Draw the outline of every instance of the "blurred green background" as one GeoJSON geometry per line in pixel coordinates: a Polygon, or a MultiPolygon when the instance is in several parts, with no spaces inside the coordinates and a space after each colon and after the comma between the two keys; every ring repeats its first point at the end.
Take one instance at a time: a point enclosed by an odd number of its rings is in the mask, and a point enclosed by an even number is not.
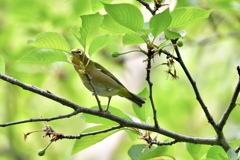
{"type": "MultiPolygon", "coordinates": [[[[79,78],[71,65],[66,63],[42,64],[28,64],[16,63],[16,60],[28,53],[31,49],[27,43],[28,39],[33,41],[38,33],[49,31],[59,32],[66,38],[72,48],[77,48],[79,44],[70,33],[70,29],[78,30],[80,23],[79,15],[91,13],[90,0],[65,0],[60,1],[50,0],[46,1],[32,0],[0,0],[0,53],[6,64],[6,74],[26,83],[42,88],[76,103],[82,106],[90,107],[97,104],[94,98],[83,86],[79,78]]],[[[187,36],[183,39],[184,45],[180,50],[187,67],[196,81],[203,99],[207,105],[215,120],[218,121],[228,104],[238,80],[236,66],[240,64],[240,17],[239,13],[240,7],[240,2],[236,0],[229,1],[223,0],[182,0],[177,2],[177,7],[199,7],[205,9],[214,9],[209,19],[204,20],[179,28],[187,31],[187,36]]],[[[98,144],[75,155],[71,156],[71,151],[74,140],[62,140],[52,144],[43,158],[37,155],[37,151],[48,144],[49,138],[43,138],[41,133],[33,134],[24,142],[23,133],[44,128],[44,122],[29,123],[0,128],[0,160],[7,160],[56,159],[60,160],[91,159],[129,159],[127,152],[131,145],[145,142],[138,140],[132,141],[125,132],[120,132],[98,144]]],[[[154,85],[154,98],[158,111],[159,124],[166,129],[191,136],[214,137],[214,131],[208,123],[196,99],[193,91],[180,66],[176,64],[179,80],[174,80],[165,73],[167,66],[162,66],[152,69],[152,81],[154,85]]],[[[49,117],[70,113],[71,109],[0,80],[0,124],[32,118],[49,117]]],[[[122,52],[133,48],[121,46],[120,40],[113,43],[100,52],[93,55],[92,59],[102,64],[118,77],[126,87],[134,93],[138,93],[147,85],[145,81],[145,63],[141,62],[147,58],[136,53],[115,59],[111,57],[111,52],[116,51],[122,52]]],[[[78,115],[67,119],[48,122],[56,131],[66,134],[79,134],[87,125],[78,115]]],[[[239,139],[240,110],[238,105],[232,114],[224,130],[229,140],[239,139]]],[[[133,114],[130,101],[117,97],[113,97],[111,105],[121,109],[129,114],[133,114]]],[[[173,146],[176,159],[187,159],[191,158],[181,143],[173,146]]],[[[167,60],[162,56],[155,59],[153,66],[157,66],[167,60]]],[[[141,7],[147,22],[149,14],[145,8],[141,7]]],[[[119,1],[112,2],[123,2],[132,3],[140,7],[139,3],[135,1],[119,1]]],[[[107,103],[107,98],[100,98],[103,105],[107,103]]],[[[159,136],[159,140],[166,140],[165,136],[159,136]]]]}

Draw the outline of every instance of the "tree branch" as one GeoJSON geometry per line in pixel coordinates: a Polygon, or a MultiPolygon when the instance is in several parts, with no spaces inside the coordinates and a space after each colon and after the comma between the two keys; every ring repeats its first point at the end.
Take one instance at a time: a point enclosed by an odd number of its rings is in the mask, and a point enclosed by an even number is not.
{"type": "Polygon", "coordinates": [[[152,9],[151,8],[149,4],[143,0],[136,0],[139,2],[144,6],[145,6],[148,11],[150,11],[151,14],[154,15],[156,11],[152,9]]]}
{"type": "Polygon", "coordinates": [[[98,134],[105,133],[118,129],[122,128],[122,126],[120,125],[116,126],[114,126],[109,128],[97,131],[85,133],[82,133],[78,135],[63,135],[59,138],[62,139],[79,139],[86,136],[89,136],[98,134]]]}
{"type": "Polygon", "coordinates": [[[157,145],[160,146],[168,145],[172,145],[176,143],[178,143],[178,141],[177,140],[173,140],[171,141],[166,142],[162,142],[156,141],[158,142],[152,142],[152,143],[157,145]]]}
{"type": "Polygon", "coordinates": [[[69,114],[61,115],[53,117],[47,118],[30,118],[32,119],[18,121],[12,122],[1,124],[0,123],[0,127],[6,127],[8,126],[20,124],[32,122],[47,121],[51,121],[59,119],[68,118],[69,118],[78,114],[80,112],[77,110],[69,114]]]}
{"type": "MultiPolygon", "coordinates": [[[[234,108],[236,103],[236,100],[238,96],[240,89],[240,79],[239,81],[236,88],[231,101],[228,107],[219,123],[217,125],[213,118],[203,100],[202,99],[197,87],[196,83],[191,76],[183,61],[180,53],[176,44],[178,39],[174,39],[176,40],[171,40],[173,44],[175,52],[176,52],[177,56],[177,60],[183,69],[186,75],[192,86],[196,96],[196,98],[200,104],[207,118],[209,123],[211,124],[215,131],[217,135],[217,141],[218,145],[222,146],[223,149],[227,152],[231,146],[229,144],[224,135],[222,131],[223,127],[225,124],[231,112],[234,108]]],[[[240,68],[238,65],[237,69],[239,76],[240,74],[240,68]]]]}
{"type": "MultiPolygon", "coordinates": [[[[164,129],[162,128],[157,128],[153,126],[146,124],[135,122],[121,118],[111,114],[111,113],[102,112],[98,110],[95,110],[83,107],[75,104],[63,98],[57,96],[48,91],[43,90],[36,87],[21,82],[11,77],[7,76],[3,74],[0,74],[0,79],[4,80],[5,81],[18,86],[24,89],[43,96],[47,98],[62,104],[73,109],[74,110],[78,113],[85,113],[105,118],[114,121],[118,123],[123,127],[130,127],[155,132],[166,136],[176,140],[179,142],[186,142],[198,144],[216,145],[220,144],[219,143],[216,138],[203,138],[188,136],[180,134],[175,133],[164,129]]],[[[25,123],[27,122],[23,122],[21,123],[25,123]]]]}
{"type": "Polygon", "coordinates": [[[240,145],[235,149],[235,153],[239,153],[240,149],[240,145]]]}
{"type": "Polygon", "coordinates": [[[79,106],[63,98],[57,96],[51,93],[50,91],[41,89],[35,86],[24,83],[17,80],[13,78],[6,75],[0,73],[0,79],[1,79],[10,83],[14,85],[16,85],[24,89],[25,90],[26,90],[30,91],[39,95],[41,95],[52,100],[67,106],[68,107],[69,107],[75,110],[75,111],[79,109],[80,109],[79,106]]]}
{"type": "Polygon", "coordinates": [[[227,120],[229,117],[231,113],[235,107],[236,105],[236,101],[238,97],[240,90],[240,70],[238,67],[237,70],[239,75],[239,79],[234,92],[231,100],[228,106],[223,115],[218,124],[219,129],[222,130],[227,121],[227,120]]]}
{"type": "Polygon", "coordinates": [[[177,61],[179,59],[172,54],[165,50],[161,49],[160,49],[159,53],[163,53],[164,54],[168,57],[170,57],[177,61]]]}
{"type": "Polygon", "coordinates": [[[157,118],[157,109],[156,111],[155,105],[153,99],[152,93],[153,91],[152,86],[153,88],[153,83],[152,83],[150,78],[151,74],[151,65],[152,55],[155,53],[150,50],[148,52],[148,58],[146,72],[147,70],[146,81],[148,82],[149,88],[149,97],[151,104],[153,112],[154,123],[156,128],[159,128],[159,126],[157,118]]]}
{"type": "Polygon", "coordinates": [[[209,123],[212,125],[216,132],[217,131],[218,131],[216,124],[214,120],[207,107],[202,99],[197,87],[196,83],[193,79],[185,65],[183,61],[180,53],[176,44],[177,42],[177,40],[171,40],[173,44],[175,52],[176,52],[177,58],[176,60],[178,61],[186,75],[192,86],[196,96],[196,98],[200,104],[207,118],[209,123]]]}

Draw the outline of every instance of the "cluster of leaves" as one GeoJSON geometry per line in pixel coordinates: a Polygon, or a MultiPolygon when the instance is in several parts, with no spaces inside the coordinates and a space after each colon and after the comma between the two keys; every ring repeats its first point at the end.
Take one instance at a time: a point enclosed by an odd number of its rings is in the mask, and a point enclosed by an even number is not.
{"type": "MultiPolygon", "coordinates": [[[[160,34],[164,33],[165,37],[165,41],[185,36],[185,32],[174,32],[172,29],[192,22],[200,19],[207,18],[211,12],[211,10],[208,11],[196,8],[178,8],[171,12],[167,9],[164,11],[151,17],[150,21],[144,23],[144,19],[143,15],[139,9],[133,5],[129,4],[104,4],[104,8],[108,14],[102,15],[98,13],[80,16],[82,24],[78,33],[72,30],[71,31],[81,45],[83,50],[90,55],[98,51],[103,48],[115,39],[121,36],[123,45],[135,45],[145,43],[150,47],[154,46],[154,41],[160,34]]],[[[63,61],[67,62],[67,57],[63,56],[71,50],[67,42],[62,36],[55,32],[44,32],[37,35],[36,40],[30,42],[36,49],[33,50],[28,54],[19,60],[19,62],[44,63],[50,63],[59,61],[63,61]]],[[[157,48],[166,46],[162,43],[157,45],[157,48]]]]}

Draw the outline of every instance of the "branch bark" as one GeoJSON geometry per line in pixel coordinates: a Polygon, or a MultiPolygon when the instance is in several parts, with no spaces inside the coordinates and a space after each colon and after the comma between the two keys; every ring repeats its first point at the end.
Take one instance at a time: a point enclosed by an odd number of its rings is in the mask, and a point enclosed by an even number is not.
{"type": "Polygon", "coordinates": [[[237,84],[231,100],[230,101],[230,102],[222,117],[219,122],[218,125],[217,125],[220,130],[223,130],[224,125],[225,125],[231,113],[235,107],[236,105],[237,98],[239,94],[240,90],[240,76],[239,71],[237,68],[239,76],[238,82],[237,84]]]}
{"type": "Polygon", "coordinates": [[[32,122],[35,122],[48,121],[46,122],[60,119],[69,118],[78,114],[80,112],[77,110],[69,114],[61,115],[53,117],[47,118],[30,118],[32,119],[18,121],[6,123],[0,124],[0,127],[4,127],[20,124],[32,122]]]}
{"type": "MultiPolygon", "coordinates": [[[[2,74],[0,74],[0,79],[22,88],[24,89],[45,97],[52,100],[64,105],[64,106],[72,108],[75,112],[71,114],[84,113],[89,114],[101,117],[117,122],[122,127],[130,127],[155,132],[160,134],[171,138],[177,141],[178,142],[186,142],[198,144],[217,145],[218,145],[219,142],[218,142],[217,138],[206,138],[194,137],[180,134],[166,130],[162,128],[159,128],[154,125],[154,126],[131,121],[121,118],[111,114],[111,113],[104,112],[83,107],[73,103],[63,98],[57,96],[48,91],[43,90],[34,86],[27,84],[26,84],[6,75],[2,74]]],[[[1,124],[0,127],[5,127],[11,125],[23,123],[26,123],[31,122],[32,119],[28,120],[27,120],[16,122],[1,124]]],[[[53,118],[51,119],[45,119],[48,120],[55,120],[58,118],[53,118]]],[[[39,119],[39,121],[43,121],[41,120],[39,119]]]]}
{"type": "Polygon", "coordinates": [[[181,55],[176,44],[177,42],[177,40],[172,40],[172,43],[174,47],[175,53],[176,51],[177,58],[176,60],[178,61],[186,75],[192,86],[195,94],[196,96],[196,98],[200,104],[208,120],[208,121],[213,127],[216,131],[218,130],[217,127],[216,123],[213,118],[208,109],[208,107],[207,107],[202,99],[195,81],[193,79],[186,66],[185,65],[185,64],[182,59],[181,55]]]}
{"type": "Polygon", "coordinates": [[[146,71],[147,71],[146,81],[148,82],[149,88],[149,98],[150,100],[153,113],[153,117],[155,126],[157,128],[159,128],[159,126],[157,118],[157,112],[154,102],[152,92],[153,94],[153,83],[151,81],[151,63],[152,57],[154,53],[154,52],[151,51],[151,49],[149,49],[148,54],[148,58],[146,71]]]}
{"type": "Polygon", "coordinates": [[[207,118],[209,123],[211,124],[215,131],[217,135],[217,141],[218,145],[222,146],[223,149],[227,152],[231,147],[227,140],[226,139],[224,134],[222,130],[227,121],[227,120],[230,115],[236,104],[236,101],[239,94],[240,88],[240,69],[238,65],[237,69],[239,76],[239,80],[229,105],[228,106],[221,119],[217,125],[207,107],[202,99],[198,89],[196,83],[193,79],[183,61],[179,50],[176,44],[178,39],[174,39],[176,40],[171,40],[175,50],[177,57],[175,60],[178,61],[185,73],[192,86],[197,99],[201,106],[207,118]]]}

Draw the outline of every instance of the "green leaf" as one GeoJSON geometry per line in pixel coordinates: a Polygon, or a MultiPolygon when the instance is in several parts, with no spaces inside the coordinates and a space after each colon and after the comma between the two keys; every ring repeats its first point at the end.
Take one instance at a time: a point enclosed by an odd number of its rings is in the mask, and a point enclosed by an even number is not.
{"type": "MultiPolygon", "coordinates": [[[[218,153],[219,158],[220,156],[219,160],[234,160],[232,159],[228,159],[230,158],[226,157],[226,155],[221,154],[223,153],[218,153]]],[[[236,158],[235,160],[237,160],[236,158]]],[[[215,159],[214,158],[214,160],[215,160],[215,159]]]]}
{"type": "Polygon", "coordinates": [[[155,149],[156,147],[154,146],[144,152],[142,152],[144,148],[145,148],[147,144],[136,144],[138,145],[134,145],[129,149],[128,153],[129,157],[133,160],[140,160],[142,156],[155,149]]]}
{"type": "Polygon", "coordinates": [[[236,152],[235,154],[235,150],[234,152],[233,148],[231,148],[227,151],[227,155],[229,159],[230,160],[237,160],[238,156],[236,152]]]}
{"type": "Polygon", "coordinates": [[[219,154],[220,155],[221,154],[222,155],[226,155],[225,151],[219,146],[212,146],[208,151],[206,157],[207,158],[211,158],[215,160],[219,160],[220,158],[219,154]]]}
{"type": "MultiPolygon", "coordinates": [[[[138,118],[142,121],[146,123],[148,120],[148,119],[151,115],[151,110],[150,103],[149,99],[147,99],[144,105],[139,109],[133,102],[133,107],[132,105],[133,110],[137,117],[138,118]]],[[[147,98],[149,93],[148,89],[146,88],[144,88],[139,94],[140,96],[145,97],[147,98]]]]}
{"type": "Polygon", "coordinates": [[[169,9],[167,9],[163,12],[153,16],[150,20],[150,26],[151,32],[153,35],[155,37],[165,30],[167,29],[167,28],[171,23],[172,18],[169,12],[169,9]]]}
{"type": "Polygon", "coordinates": [[[143,155],[140,159],[140,160],[144,160],[148,159],[157,158],[162,159],[160,158],[167,155],[166,153],[168,149],[168,147],[166,146],[159,146],[157,147],[153,150],[143,155]]]}
{"type": "Polygon", "coordinates": [[[165,30],[164,33],[166,39],[169,40],[179,38],[182,36],[178,33],[173,31],[167,30],[165,30]]]}
{"type": "Polygon", "coordinates": [[[204,19],[209,17],[209,14],[213,11],[211,10],[205,10],[197,8],[189,7],[185,7],[183,8],[178,8],[172,11],[171,14],[172,18],[172,22],[169,27],[169,28],[173,28],[188,24],[198,20],[204,19]]]}
{"type": "Polygon", "coordinates": [[[128,154],[129,155],[131,159],[136,160],[143,160],[165,156],[167,151],[168,147],[164,146],[161,146],[157,147],[153,146],[149,149],[143,150],[145,149],[144,148],[148,145],[146,144],[137,144],[139,145],[134,145],[129,149],[128,154]],[[144,150],[144,152],[142,151],[144,150]]]}
{"type": "Polygon", "coordinates": [[[0,56],[0,73],[6,74],[5,73],[5,65],[4,60],[2,56],[0,56]]]}
{"type": "MultiPolygon", "coordinates": [[[[91,40],[95,37],[101,24],[102,24],[103,18],[103,16],[98,13],[94,14],[86,15],[80,16],[80,17],[82,21],[82,25],[79,32],[80,34],[80,38],[77,38],[81,45],[86,49],[86,47],[90,45],[91,40]]],[[[75,37],[77,37],[76,35],[75,37]]],[[[86,51],[85,49],[84,51],[86,51]]]]}
{"type": "Polygon", "coordinates": [[[202,145],[198,144],[186,143],[186,146],[187,150],[194,160],[199,160],[202,156],[200,153],[202,145]]]}
{"type": "MultiPolygon", "coordinates": [[[[86,114],[82,114],[82,118],[83,118],[85,122],[89,123],[100,124],[111,125],[115,125],[119,123],[112,121],[105,118],[99,117],[92,115],[86,114]]],[[[123,118],[127,120],[132,121],[131,118],[120,110],[116,108],[110,106],[108,111],[112,114],[119,117],[123,118]]],[[[98,107],[96,106],[90,108],[93,109],[98,110],[98,107]]]]}
{"type": "Polygon", "coordinates": [[[125,129],[126,132],[131,140],[134,141],[139,138],[139,134],[140,135],[138,131],[131,129],[125,129]]]}
{"type": "MultiPolygon", "coordinates": [[[[74,154],[83,150],[84,149],[85,149],[101,141],[111,135],[115,133],[120,130],[114,130],[112,131],[111,131],[103,133],[90,136],[83,137],[78,140],[75,141],[72,151],[72,154],[74,154]]],[[[81,133],[86,133],[98,131],[106,129],[112,127],[108,125],[99,125],[97,126],[96,126],[88,128],[81,133]]]]}
{"type": "Polygon", "coordinates": [[[124,45],[132,45],[141,44],[145,42],[141,36],[142,35],[140,35],[136,33],[131,33],[133,34],[125,34],[122,39],[123,46],[124,45]]]}
{"type": "Polygon", "coordinates": [[[75,0],[77,1],[72,1],[72,6],[71,4],[72,8],[71,11],[76,15],[82,15],[91,14],[92,12],[91,4],[91,0],[75,0]]]}
{"type": "Polygon", "coordinates": [[[102,9],[103,7],[103,3],[110,3],[113,1],[111,0],[91,0],[91,5],[93,13],[95,13],[102,9]]]}
{"type": "Polygon", "coordinates": [[[68,53],[68,52],[61,50],[54,49],[42,48],[38,48],[31,51],[26,55],[18,60],[17,61],[17,62],[30,63],[50,63],[62,61],[64,62],[68,62],[66,54],[68,53]]]}
{"type": "MultiPolygon", "coordinates": [[[[103,10],[103,3],[110,3],[113,1],[111,0],[75,0],[73,1],[72,2],[71,7],[71,12],[74,12],[74,15],[84,15],[93,14],[99,12],[102,8],[103,10]]],[[[70,0],[66,0],[68,1],[70,0]]]]}
{"type": "Polygon", "coordinates": [[[229,144],[230,144],[232,148],[234,148],[238,147],[240,143],[240,139],[236,139],[238,140],[230,141],[229,144]]]}
{"type": "Polygon", "coordinates": [[[106,14],[105,16],[104,14],[104,18],[101,28],[106,30],[109,31],[111,32],[109,33],[118,34],[134,33],[135,33],[135,32],[128,28],[121,25],[113,19],[110,15],[106,14]]]}
{"type": "Polygon", "coordinates": [[[41,33],[36,36],[36,39],[34,43],[32,43],[35,47],[40,48],[56,49],[66,51],[70,51],[70,48],[68,43],[64,37],[60,34],[56,32],[43,32],[45,33],[41,33]]]}
{"type": "Polygon", "coordinates": [[[144,19],[142,14],[140,10],[136,7],[133,5],[129,4],[125,4],[121,3],[123,4],[104,4],[105,9],[108,14],[116,21],[120,24],[126,27],[135,31],[141,31],[143,28],[144,23],[144,19]]]}
{"type": "Polygon", "coordinates": [[[81,48],[83,51],[84,49],[80,41],[80,37],[79,33],[77,33],[72,29],[70,29],[70,31],[75,38],[77,39],[81,46],[82,47],[78,47],[81,48]]]}
{"type": "Polygon", "coordinates": [[[103,48],[115,39],[117,38],[117,35],[103,34],[105,35],[100,35],[94,38],[89,47],[89,52],[88,50],[89,55],[91,55],[99,50],[103,48]]]}

